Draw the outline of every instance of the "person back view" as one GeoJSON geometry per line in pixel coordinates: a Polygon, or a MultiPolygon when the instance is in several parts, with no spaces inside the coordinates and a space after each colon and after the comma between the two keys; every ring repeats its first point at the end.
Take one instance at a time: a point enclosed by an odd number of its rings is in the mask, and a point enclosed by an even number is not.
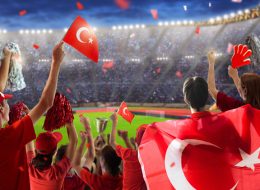
{"type": "Polygon", "coordinates": [[[8,125],[3,128],[4,123],[9,122],[9,106],[6,100],[12,97],[11,95],[6,95],[2,93],[4,91],[8,75],[9,67],[12,54],[8,49],[4,48],[4,54],[5,56],[2,62],[0,70],[0,148],[1,152],[0,163],[0,189],[7,190],[23,190],[29,183],[28,179],[23,178],[24,175],[19,175],[21,172],[27,169],[26,165],[23,166],[19,165],[20,154],[20,150],[24,148],[27,143],[31,141],[36,137],[33,124],[34,125],[47,110],[52,106],[57,86],[58,76],[60,68],[64,55],[63,47],[63,43],[58,43],[60,44],[56,45],[53,51],[53,60],[51,66],[50,73],[40,99],[36,106],[25,116],[11,125],[8,125]]]}

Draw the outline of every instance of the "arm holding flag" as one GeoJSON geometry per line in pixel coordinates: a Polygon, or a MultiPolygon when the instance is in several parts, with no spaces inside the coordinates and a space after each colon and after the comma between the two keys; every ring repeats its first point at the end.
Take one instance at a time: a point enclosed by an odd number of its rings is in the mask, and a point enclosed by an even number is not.
{"type": "Polygon", "coordinates": [[[46,84],[43,91],[40,99],[37,105],[30,111],[28,115],[29,115],[33,123],[36,123],[39,118],[52,106],[54,99],[55,93],[56,93],[58,77],[60,69],[60,66],[64,57],[63,44],[61,41],[58,45],[56,45],[53,51],[53,58],[50,73],[46,84]]]}
{"type": "Polygon", "coordinates": [[[2,61],[1,59],[0,75],[0,92],[3,92],[5,88],[8,77],[9,68],[12,54],[10,50],[6,47],[3,50],[4,58],[2,61]]]}
{"type": "Polygon", "coordinates": [[[130,141],[128,137],[128,131],[122,130],[118,130],[118,136],[120,136],[123,140],[125,143],[127,148],[133,149],[133,148],[130,141]]]}
{"type": "Polygon", "coordinates": [[[110,144],[115,150],[116,146],[116,134],[117,130],[116,129],[118,121],[117,114],[115,111],[111,116],[110,119],[111,117],[112,123],[112,128],[110,138],[110,144]]]}
{"type": "Polygon", "coordinates": [[[78,139],[76,131],[74,126],[73,123],[67,123],[66,125],[68,137],[69,138],[69,142],[66,152],[66,157],[70,159],[71,161],[73,158],[73,156],[77,146],[78,139]]]}
{"type": "Polygon", "coordinates": [[[209,65],[208,74],[208,84],[209,92],[213,99],[216,100],[217,98],[218,91],[216,87],[215,80],[215,72],[214,68],[215,64],[215,53],[214,51],[210,51],[208,54],[208,61],[209,65]]]}

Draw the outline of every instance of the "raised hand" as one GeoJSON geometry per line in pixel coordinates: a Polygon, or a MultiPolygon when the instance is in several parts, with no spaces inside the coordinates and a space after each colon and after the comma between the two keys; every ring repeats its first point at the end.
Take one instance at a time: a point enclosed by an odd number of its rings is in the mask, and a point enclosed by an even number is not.
{"type": "Polygon", "coordinates": [[[118,134],[121,138],[125,139],[128,138],[128,131],[122,130],[118,130],[118,134]]]}
{"type": "Polygon", "coordinates": [[[213,51],[208,52],[208,56],[207,54],[209,64],[215,64],[216,56],[215,57],[215,52],[213,51]]]}
{"type": "Polygon", "coordinates": [[[232,64],[230,65],[234,68],[237,68],[247,65],[251,63],[251,60],[249,58],[252,54],[252,52],[246,45],[240,44],[239,45],[235,45],[234,48],[234,52],[231,60],[232,64]]]}
{"type": "Polygon", "coordinates": [[[114,122],[116,122],[118,120],[117,113],[115,111],[110,117],[110,119],[114,122]]]}
{"type": "Polygon", "coordinates": [[[64,48],[63,42],[61,42],[55,46],[53,50],[53,61],[58,64],[61,64],[65,55],[64,51],[63,47],[64,48]]]}
{"type": "Polygon", "coordinates": [[[90,128],[90,123],[88,118],[83,116],[81,113],[79,116],[80,117],[80,121],[84,126],[86,131],[90,131],[91,127],[90,128]]]}

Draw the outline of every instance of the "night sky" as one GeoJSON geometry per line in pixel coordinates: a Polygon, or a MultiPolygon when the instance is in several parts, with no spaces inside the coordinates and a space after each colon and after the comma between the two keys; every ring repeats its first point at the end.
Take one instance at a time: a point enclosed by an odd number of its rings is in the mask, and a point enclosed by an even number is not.
{"type": "Polygon", "coordinates": [[[0,7],[0,28],[5,28],[9,30],[39,28],[39,29],[46,28],[62,29],[68,27],[77,15],[83,16],[92,25],[98,27],[110,27],[114,25],[137,24],[156,24],[160,21],[185,20],[183,19],[191,20],[210,19],[208,18],[219,16],[240,10],[257,6],[260,2],[259,0],[245,0],[241,3],[234,3],[229,0],[166,0],[132,0],[129,9],[123,10],[117,7],[113,0],[83,0],[79,1],[85,6],[84,10],[78,10],[76,6],[76,0],[1,0],[0,7]],[[159,13],[159,21],[154,21],[150,13],[150,9],[157,9],[159,13]],[[27,14],[23,16],[19,16],[19,11],[27,9],[27,14]],[[183,5],[186,5],[188,10],[184,11],[183,5]],[[209,8],[209,2],[213,5],[209,8]]]}

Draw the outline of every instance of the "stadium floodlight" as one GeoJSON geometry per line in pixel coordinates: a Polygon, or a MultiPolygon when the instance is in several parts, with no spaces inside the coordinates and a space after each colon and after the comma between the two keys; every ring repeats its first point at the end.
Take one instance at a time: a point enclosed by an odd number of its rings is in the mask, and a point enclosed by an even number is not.
{"type": "Polygon", "coordinates": [[[225,18],[225,20],[229,18],[229,17],[226,13],[223,17],[224,20],[225,18]]]}
{"type": "Polygon", "coordinates": [[[25,32],[23,30],[19,30],[19,33],[22,34],[25,32]]]}
{"type": "Polygon", "coordinates": [[[167,21],[163,23],[165,24],[163,25],[168,26],[169,24],[169,22],[167,21]]]}
{"type": "Polygon", "coordinates": [[[230,12],[230,17],[233,18],[237,15],[233,12],[231,14],[230,12]]]}
{"type": "Polygon", "coordinates": [[[122,28],[122,26],[118,26],[118,29],[121,30],[122,28]]]}
{"type": "Polygon", "coordinates": [[[64,32],[67,32],[68,30],[68,28],[64,28],[64,32]]]}
{"type": "Polygon", "coordinates": [[[42,32],[39,30],[37,30],[36,33],[39,34],[42,32]]]}
{"type": "Polygon", "coordinates": [[[29,34],[29,30],[25,30],[25,34],[29,34]]]}
{"type": "Polygon", "coordinates": [[[143,25],[142,23],[141,28],[143,28],[144,30],[145,26],[144,23],[143,25]]]}
{"type": "Polygon", "coordinates": [[[189,23],[191,25],[195,24],[194,23],[194,21],[190,20],[189,23]]]}
{"type": "Polygon", "coordinates": [[[93,29],[93,31],[97,32],[95,31],[99,30],[95,27],[93,29]]]}
{"type": "Polygon", "coordinates": [[[45,29],[43,29],[42,32],[44,34],[48,31],[45,29]]]}
{"type": "Polygon", "coordinates": [[[243,15],[243,13],[240,9],[237,13],[239,15],[243,15]]]}
{"type": "Polygon", "coordinates": [[[53,32],[50,28],[48,31],[49,34],[53,33],[53,32]]]}
{"type": "Polygon", "coordinates": [[[113,25],[112,30],[116,30],[116,26],[114,26],[113,25]]]}
{"type": "Polygon", "coordinates": [[[31,34],[35,34],[35,30],[31,30],[31,34]]]}
{"type": "Polygon", "coordinates": [[[138,24],[134,26],[138,29],[140,28],[140,25],[138,24]]]}
{"type": "Polygon", "coordinates": [[[221,17],[219,15],[216,19],[216,21],[221,21],[221,17]]]}
{"type": "Polygon", "coordinates": [[[130,25],[129,28],[132,29],[135,27],[132,25],[130,25]]]}
{"type": "Polygon", "coordinates": [[[7,32],[7,30],[5,28],[3,31],[3,34],[6,34],[7,32]]]}
{"type": "Polygon", "coordinates": [[[214,18],[210,18],[209,21],[209,22],[213,24],[215,22],[214,18]]]}
{"type": "Polygon", "coordinates": [[[246,13],[250,13],[250,10],[249,9],[245,9],[244,12],[246,13]]]}
{"type": "Polygon", "coordinates": [[[160,22],[159,21],[158,26],[162,26],[163,24],[164,23],[160,22]]]}
{"type": "Polygon", "coordinates": [[[170,24],[173,26],[175,25],[175,22],[173,21],[172,20],[170,24]]]}
{"type": "Polygon", "coordinates": [[[185,19],[183,22],[184,25],[187,25],[188,23],[187,19],[186,21],[185,19]]]}
{"type": "Polygon", "coordinates": [[[126,25],[124,25],[124,29],[127,30],[128,28],[128,26],[126,25]]]}
{"type": "Polygon", "coordinates": [[[181,22],[179,21],[177,21],[177,25],[181,25],[181,22]]]}

